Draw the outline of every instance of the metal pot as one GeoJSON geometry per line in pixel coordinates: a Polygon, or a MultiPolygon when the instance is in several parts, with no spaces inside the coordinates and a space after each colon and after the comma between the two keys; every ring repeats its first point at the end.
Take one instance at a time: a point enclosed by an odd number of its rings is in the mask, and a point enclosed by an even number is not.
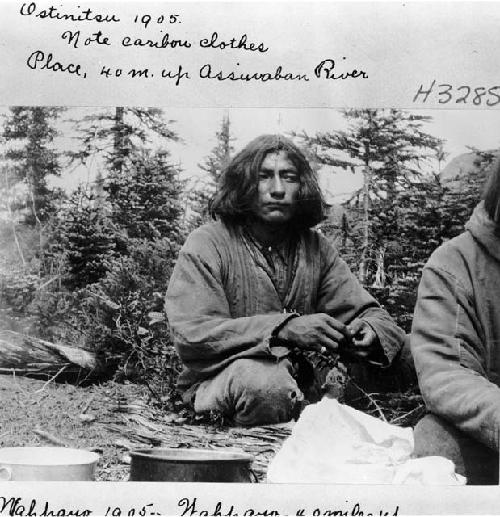
{"type": "Polygon", "coordinates": [[[146,448],[130,451],[131,461],[130,481],[160,481],[183,482],[238,482],[242,483],[256,481],[255,475],[251,469],[252,456],[243,452],[221,450],[158,448],[146,448]]]}
{"type": "Polygon", "coordinates": [[[95,453],[83,450],[60,447],[9,447],[0,449],[0,481],[92,481],[95,477],[95,468],[100,456],[95,453]]]}

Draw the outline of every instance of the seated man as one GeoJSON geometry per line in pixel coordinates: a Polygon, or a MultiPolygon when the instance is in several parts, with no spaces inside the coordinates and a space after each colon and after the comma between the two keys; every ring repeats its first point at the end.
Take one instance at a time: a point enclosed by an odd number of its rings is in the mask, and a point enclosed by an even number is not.
{"type": "Polygon", "coordinates": [[[411,336],[411,346],[421,390],[430,414],[424,417],[415,427],[415,452],[417,456],[442,455],[454,461],[457,472],[468,477],[468,484],[497,484],[500,420],[500,161],[495,166],[485,190],[484,199],[476,208],[463,233],[444,244],[433,253],[424,269],[419,289],[411,336]]]}
{"type": "Polygon", "coordinates": [[[303,393],[297,382],[301,375],[291,352],[295,349],[334,353],[340,351],[354,358],[388,367],[402,345],[405,336],[389,316],[361,286],[331,244],[317,232],[310,229],[324,218],[324,204],[315,174],[301,151],[289,140],[281,136],[265,135],[255,139],[235,157],[223,173],[219,189],[211,203],[210,210],[216,222],[204,225],[190,235],[182,249],[172,275],[166,297],[166,310],[175,344],[185,368],[178,381],[186,402],[193,402],[195,412],[220,411],[239,425],[255,425],[290,421],[302,405],[303,393]]]}

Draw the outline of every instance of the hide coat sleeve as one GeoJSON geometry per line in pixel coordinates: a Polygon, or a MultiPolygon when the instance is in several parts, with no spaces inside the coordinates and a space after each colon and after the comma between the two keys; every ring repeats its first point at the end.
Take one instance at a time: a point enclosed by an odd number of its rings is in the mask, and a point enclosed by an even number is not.
{"type": "Polygon", "coordinates": [[[468,231],[448,242],[435,251],[424,269],[419,288],[412,329],[411,347],[422,393],[429,410],[442,417],[487,446],[498,449],[498,435],[500,428],[500,390],[499,386],[500,342],[500,238],[495,235],[482,207],[479,205],[467,226],[468,231]]]}
{"type": "Polygon", "coordinates": [[[281,347],[270,347],[272,332],[292,316],[285,311],[295,311],[301,314],[325,312],[347,324],[356,317],[362,317],[374,328],[384,349],[383,365],[390,363],[402,344],[404,335],[389,316],[361,286],[327,240],[314,231],[307,231],[298,239],[295,271],[285,299],[280,298],[269,276],[257,258],[250,252],[240,229],[227,226],[220,222],[203,225],[191,234],[181,250],[170,281],[166,297],[166,310],[176,348],[185,367],[179,378],[179,388],[184,389],[219,372],[233,360],[245,357],[266,357],[277,361],[281,347]]]}

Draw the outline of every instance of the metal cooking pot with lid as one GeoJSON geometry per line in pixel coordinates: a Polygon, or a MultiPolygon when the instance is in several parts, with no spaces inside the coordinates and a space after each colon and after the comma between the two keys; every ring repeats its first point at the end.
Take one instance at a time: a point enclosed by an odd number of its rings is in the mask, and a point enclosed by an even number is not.
{"type": "Polygon", "coordinates": [[[83,450],[61,447],[9,447],[0,449],[0,481],[92,481],[95,477],[95,470],[99,455],[95,453],[83,450]]]}
{"type": "Polygon", "coordinates": [[[251,482],[256,480],[255,475],[251,469],[252,456],[243,452],[235,451],[207,449],[157,448],[142,448],[130,452],[131,460],[130,481],[160,481],[183,482],[251,482]]]}

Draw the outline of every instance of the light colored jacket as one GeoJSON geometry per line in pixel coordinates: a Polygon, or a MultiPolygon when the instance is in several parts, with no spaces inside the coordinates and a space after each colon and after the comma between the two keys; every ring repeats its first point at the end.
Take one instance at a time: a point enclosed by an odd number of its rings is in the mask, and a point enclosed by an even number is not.
{"type": "Polygon", "coordinates": [[[216,222],[202,226],[191,234],[181,250],[168,287],[165,306],[175,345],[185,367],[179,378],[179,387],[184,390],[205,378],[213,376],[235,359],[245,357],[266,357],[277,360],[270,347],[270,340],[273,330],[290,317],[284,310],[295,311],[301,314],[324,312],[347,324],[357,317],[363,318],[375,331],[383,348],[388,365],[402,346],[404,334],[368,292],[364,290],[332,245],[316,231],[306,230],[297,236],[296,262],[286,297],[282,301],[266,269],[265,258],[250,252],[241,228],[216,222]]]}
{"type": "Polygon", "coordinates": [[[464,233],[444,244],[433,253],[423,271],[412,327],[411,346],[421,390],[428,408],[431,412],[448,420],[460,429],[490,447],[498,449],[498,436],[500,425],[500,236],[495,234],[496,225],[488,218],[482,202],[476,207],[464,233]]]}

